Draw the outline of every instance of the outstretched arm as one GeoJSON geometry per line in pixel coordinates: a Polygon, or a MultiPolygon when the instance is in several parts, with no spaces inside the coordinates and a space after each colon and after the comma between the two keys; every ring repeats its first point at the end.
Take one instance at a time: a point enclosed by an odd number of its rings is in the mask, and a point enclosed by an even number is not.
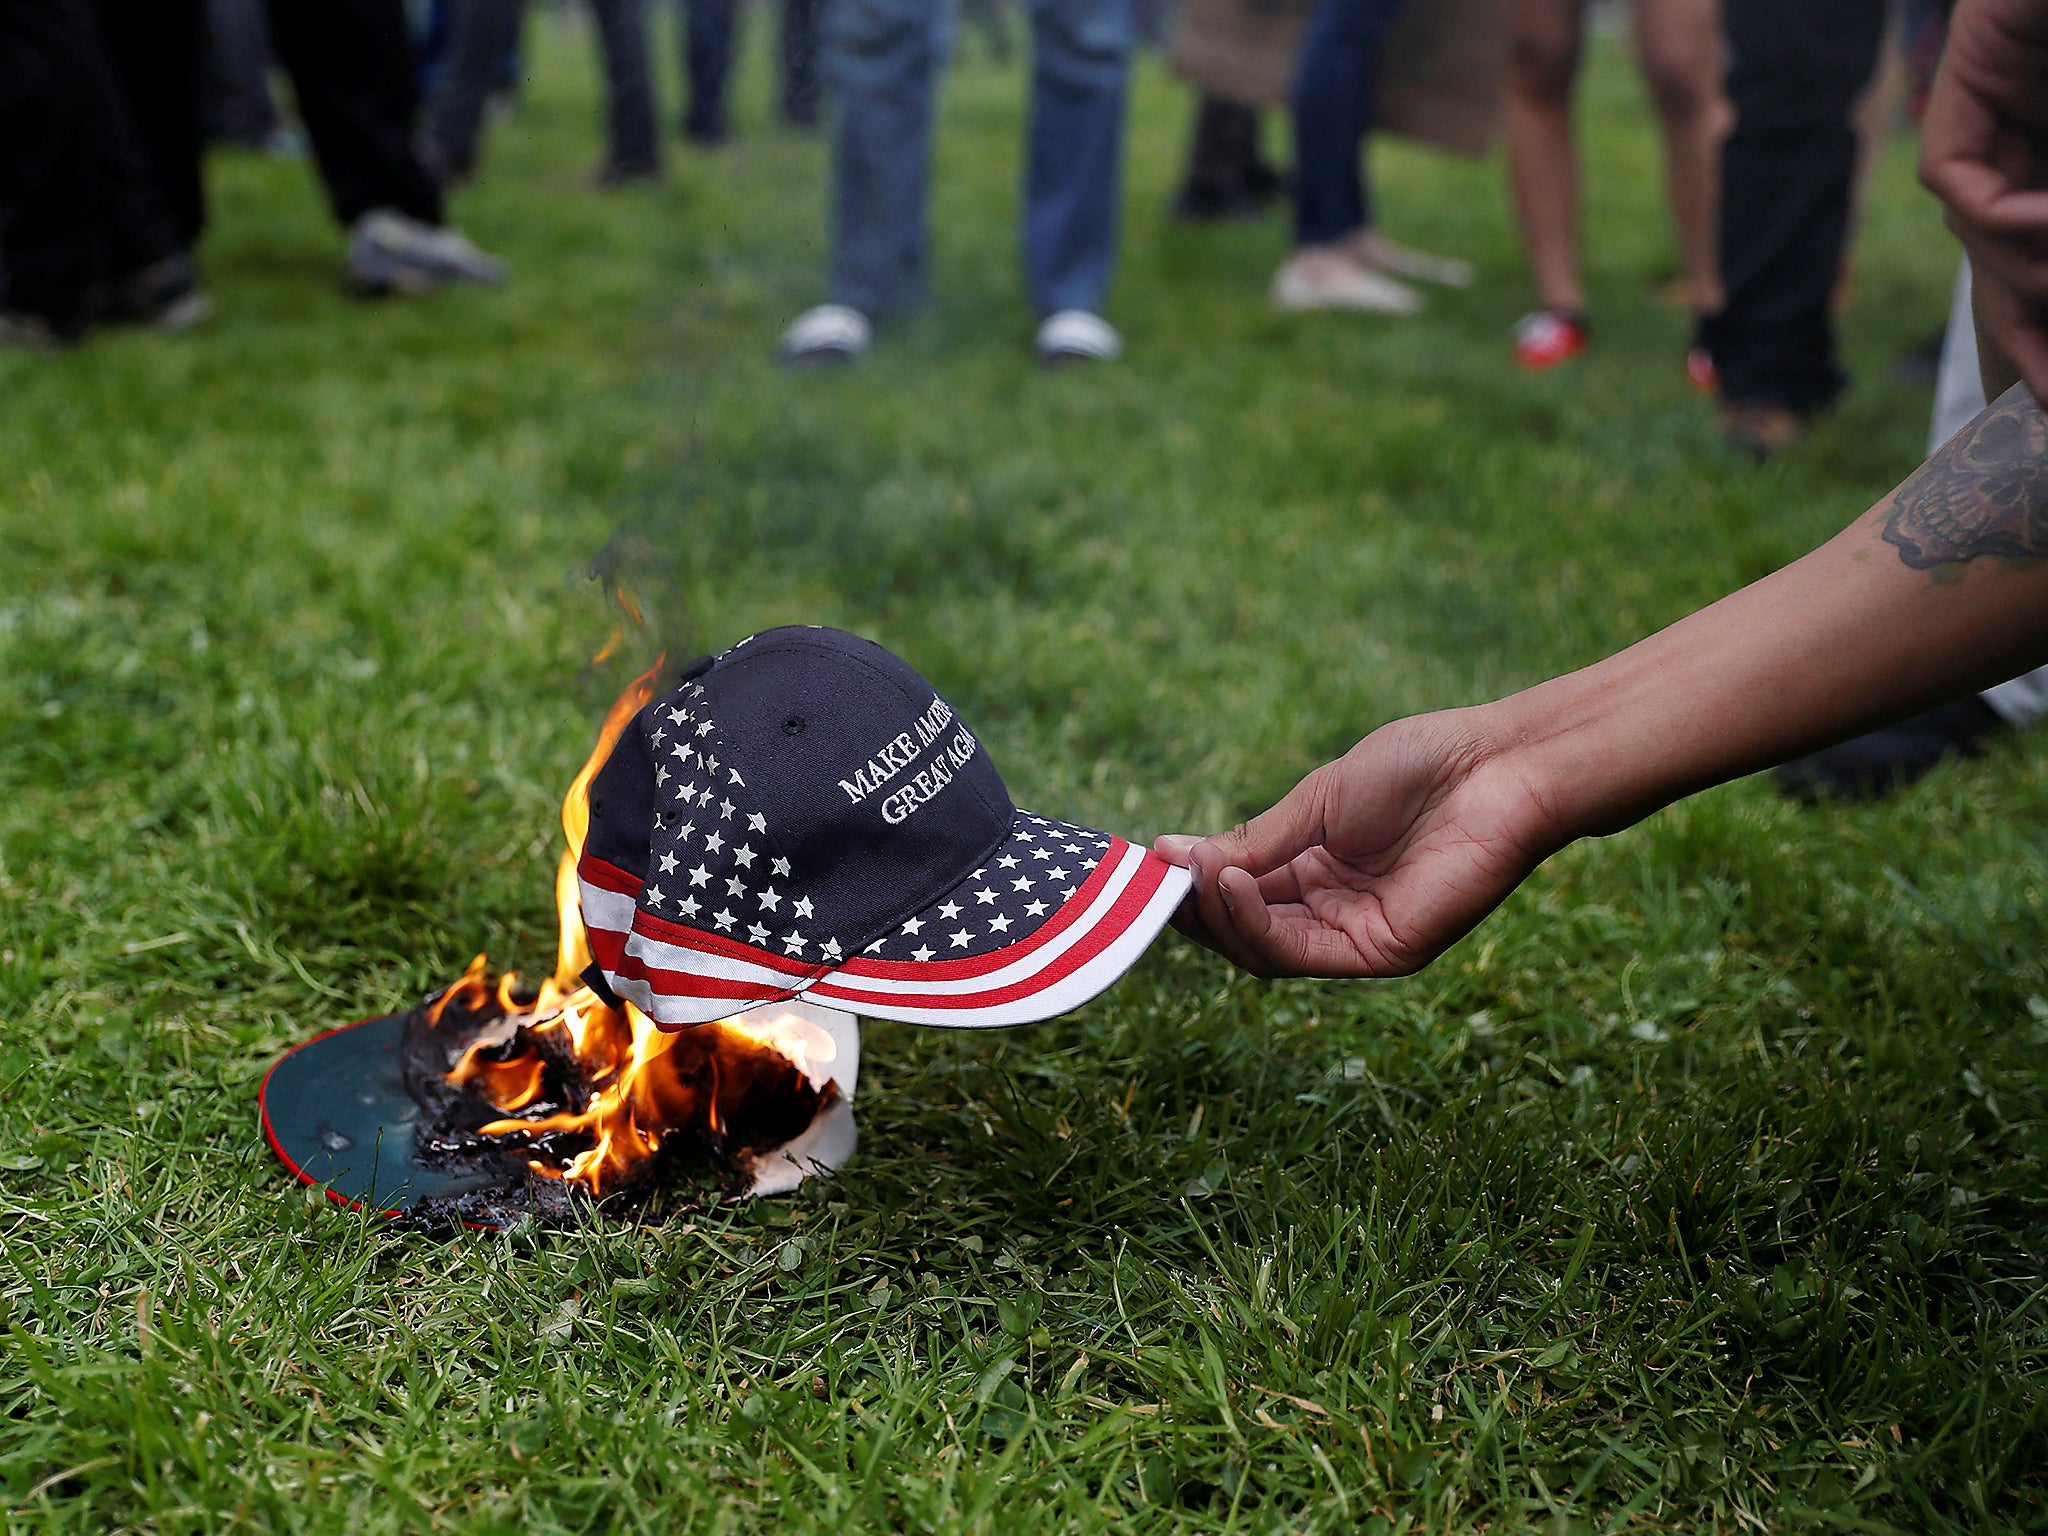
{"type": "Polygon", "coordinates": [[[1184,930],[1259,975],[1398,976],[1424,965],[1486,915],[1538,862],[1577,837],[1614,832],[1686,793],[1790,758],[2048,660],[2048,420],[2024,385],[2015,385],[1870,512],[1806,557],[1600,663],[1488,705],[1395,721],[1309,776],[1273,809],[1220,837],[1160,839],[1159,852],[1194,872],[1194,888],[1179,920],[1184,930]]]}

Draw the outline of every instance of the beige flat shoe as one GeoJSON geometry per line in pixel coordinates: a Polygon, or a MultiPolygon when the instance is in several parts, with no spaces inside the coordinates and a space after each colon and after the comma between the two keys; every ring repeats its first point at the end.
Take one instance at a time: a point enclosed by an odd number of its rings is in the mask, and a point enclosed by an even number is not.
{"type": "Polygon", "coordinates": [[[1357,311],[1399,316],[1414,315],[1424,307],[1423,297],[1410,287],[1343,254],[1321,250],[1298,253],[1282,264],[1273,278],[1271,300],[1280,309],[1292,311],[1357,311]]]}
{"type": "Polygon", "coordinates": [[[1365,266],[1397,278],[1452,288],[1469,288],[1476,280],[1477,273],[1474,264],[1463,259],[1432,254],[1397,244],[1375,230],[1365,229],[1353,236],[1348,245],[1351,254],[1365,266]]]}

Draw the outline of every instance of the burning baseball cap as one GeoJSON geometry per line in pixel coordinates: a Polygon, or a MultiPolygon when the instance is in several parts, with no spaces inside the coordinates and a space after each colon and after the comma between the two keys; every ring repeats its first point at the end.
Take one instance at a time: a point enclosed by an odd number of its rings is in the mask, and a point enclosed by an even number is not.
{"type": "Polygon", "coordinates": [[[883,646],[832,628],[788,627],[765,631],[687,667],[677,685],[629,724],[588,787],[589,833],[576,869],[590,949],[605,986],[663,1026],[680,1029],[795,996],[872,1017],[962,1028],[1022,1024],[1069,1012],[1103,991],[1136,961],[1186,893],[1188,874],[1118,836],[1016,809],[985,747],[926,679],[883,646]]]}

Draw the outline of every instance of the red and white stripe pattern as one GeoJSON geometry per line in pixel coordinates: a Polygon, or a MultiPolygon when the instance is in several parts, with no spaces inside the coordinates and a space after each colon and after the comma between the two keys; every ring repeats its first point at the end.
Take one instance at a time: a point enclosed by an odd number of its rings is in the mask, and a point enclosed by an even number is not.
{"type": "Polygon", "coordinates": [[[1188,886],[1187,874],[1146,851],[1114,837],[1089,876],[1039,924],[1013,944],[953,960],[906,961],[857,956],[833,966],[803,961],[650,914],[637,906],[641,881],[587,853],[579,867],[583,914],[594,957],[618,992],[663,1026],[680,1027],[714,1021],[746,1008],[799,995],[865,1016],[952,1027],[985,1027],[1033,1022],[1074,1010],[1108,987],[1136,961],[1178,905],[1188,886]]]}

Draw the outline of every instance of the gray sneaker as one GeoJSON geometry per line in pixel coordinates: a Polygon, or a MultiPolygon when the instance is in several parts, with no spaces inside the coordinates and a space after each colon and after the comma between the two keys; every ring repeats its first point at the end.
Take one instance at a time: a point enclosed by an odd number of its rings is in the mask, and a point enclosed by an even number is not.
{"type": "Polygon", "coordinates": [[[505,267],[452,228],[431,226],[390,209],[376,209],[358,218],[349,231],[348,282],[352,291],[362,296],[416,295],[456,282],[495,284],[505,281],[505,267]]]}

